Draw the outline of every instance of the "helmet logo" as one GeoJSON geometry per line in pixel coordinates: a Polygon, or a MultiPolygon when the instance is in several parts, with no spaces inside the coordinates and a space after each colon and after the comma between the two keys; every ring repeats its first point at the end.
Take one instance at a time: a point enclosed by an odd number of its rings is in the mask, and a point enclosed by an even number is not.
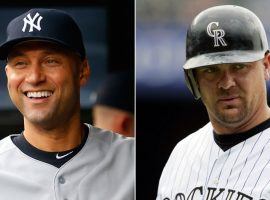
{"type": "Polygon", "coordinates": [[[43,17],[37,12],[33,18],[31,17],[30,13],[23,19],[24,23],[24,25],[22,29],[23,32],[25,32],[27,25],[31,26],[29,27],[29,31],[27,32],[33,32],[33,28],[37,29],[39,32],[41,29],[40,25],[40,21],[41,21],[43,17]],[[36,25],[35,23],[36,20],[36,25]]]}
{"type": "Polygon", "coordinates": [[[214,47],[216,47],[220,46],[220,44],[223,46],[227,46],[227,45],[223,37],[225,36],[225,31],[222,29],[217,29],[213,30],[213,26],[214,24],[217,28],[219,26],[219,22],[212,22],[208,24],[207,29],[207,33],[209,36],[214,38],[214,47]]]}

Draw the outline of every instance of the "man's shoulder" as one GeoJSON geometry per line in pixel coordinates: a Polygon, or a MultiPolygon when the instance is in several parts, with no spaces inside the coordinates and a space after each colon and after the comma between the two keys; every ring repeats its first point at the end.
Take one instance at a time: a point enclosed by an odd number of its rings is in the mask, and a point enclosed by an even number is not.
{"type": "Polygon", "coordinates": [[[90,143],[95,141],[95,143],[97,143],[101,146],[105,147],[106,148],[112,148],[129,149],[130,151],[134,151],[134,138],[128,137],[123,136],[117,133],[112,132],[112,131],[101,129],[97,127],[95,127],[89,124],[85,124],[88,126],[89,130],[89,141],[90,143]]]}
{"type": "Polygon", "coordinates": [[[190,158],[193,156],[191,152],[195,149],[196,149],[200,146],[205,145],[203,146],[208,145],[209,141],[213,140],[212,133],[213,133],[213,129],[211,123],[207,123],[206,125],[194,132],[189,135],[182,140],[178,142],[176,146],[174,148],[163,170],[160,180],[160,186],[158,187],[163,187],[164,180],[166,180],[168,175],[175,172],[171,169],[175,169],[178,168],[183,162],[186,162],[186,160],[184,161],[184,158],[190,158]]]}
{"type": "Polygon", "coordinates": [[[126,137],[120,134],[113,132],[109,130],[102,129],[91,125],[89,124],[85,124],[88,126],[89,130],[90,137],[94,137],[106,142],[110,143],[119,142],[125,142],[129,143],[130,142],[132,143],[134,140],[134,138],[130,137],[126,137]]]}
{"type": "Polygon", "coordinates": [[[0,155],[15,148],[15,146],[12,141],[11,139],[12,135],[11,135],[9,136],[8,136],[0,140],[0,155]]]}
{"type": "Polygon", "coordinates": [[[86,146],[87,150],[91,152],[100,158],[100,163],[107,167],[106,163],[110,163],[110,168],[116,168],[120,169],[129,168],[128,172],[131,172],[134,167],[134,155],[135,147],[134,143],[135,143],[133,138],[125,137],[119,134],[115,133],[111,131],[101,129],[87,124],[89,128],[89,135],[86,146]]]}
{"type": "Polygon", "coordinates": [[[212,135],[213,131],[213,128],[210,122],[209,122],[201,128],[194,132],[190,134],[186,137],[180,141],[178,142],[173,151],[172,154],[181,151],[179,150],[184,150],[188,148],[192,148],[196,147],[196,146],[201,144],[203,141],[207,141],[207,139],[213,139],[212,135]]]}
{"type": "Polygon", "coordinates": [[[212,136],[213,130],[213,128],[210,122],[208,123],[202,127],[200,128],[196,131],[190,134],[186,137],[183,140],[179,141],[177,145],[179,144],[181,145],[183,143],[188,143],[192,141],[196,140],[202,137],[205,137],[212,136]]]}

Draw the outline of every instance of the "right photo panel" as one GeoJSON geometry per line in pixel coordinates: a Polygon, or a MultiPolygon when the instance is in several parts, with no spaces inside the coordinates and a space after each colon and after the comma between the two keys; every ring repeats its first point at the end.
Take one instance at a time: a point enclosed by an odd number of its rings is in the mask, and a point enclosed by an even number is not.
{"type": "Polygon", "coordinates": [[[254,1],[237,1],[227,0],[215,1],[203,0],[199,1],[169,0],[136,0],[136,124],[136,199],[177,200],[249,200],[254,199],[263,200],[270,199],[270,118],[269,97],[270,57],[268,41],[270,36],[270,17],[269,10],[270,6],[268,0],[254,1]]]}

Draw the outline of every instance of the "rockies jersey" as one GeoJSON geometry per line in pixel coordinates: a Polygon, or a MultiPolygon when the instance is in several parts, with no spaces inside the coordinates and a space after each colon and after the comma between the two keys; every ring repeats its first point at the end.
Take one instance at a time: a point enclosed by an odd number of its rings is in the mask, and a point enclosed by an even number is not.
{"type": "MultiPolygon", "coordinates": [[[[21,151],[12,141],[12,136],[7,137],[0,141],[0,199],[7,200],[134,200],[134,140],[130,138],[126,138],[118,134],[96,128],[88,124],[89,131],[88,136],[82,148],[69,160],[59,167],[43,162],[28,155],[21,151]]],[[[66,155],[56,155],[58,159],[62,159],[66,155]]]]}
{"type": "Polygon", "coordinates": [[[224,151],[216,143],[213,136],[213,126],[209,123],[196,132],[190,135],[176,145],[162,173],[159,184],[157,200],[264,200],[270,200],[270,128],[261,130],[252,136],[224,151]]]}

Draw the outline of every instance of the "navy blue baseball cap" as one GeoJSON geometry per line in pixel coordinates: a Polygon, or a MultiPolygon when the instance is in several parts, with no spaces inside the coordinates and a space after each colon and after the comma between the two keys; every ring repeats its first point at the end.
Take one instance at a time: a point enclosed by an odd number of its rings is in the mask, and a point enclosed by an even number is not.
{"type": "Polygon", "coordinates": [[[38,40],[52,42],[69,49],[79,54],[82,59],[86,58],[85,57],[85,48],[84,46],[81,32],[78,26],[72,17],[65,12],[60,10],[54,9],[34,8],[15,18],[8,24],[7,31],[7,37],[5,42],[0,45],[0,59],[5,61],[11,48],[15,45],[22,42],[33,40],[38,40]]]}

